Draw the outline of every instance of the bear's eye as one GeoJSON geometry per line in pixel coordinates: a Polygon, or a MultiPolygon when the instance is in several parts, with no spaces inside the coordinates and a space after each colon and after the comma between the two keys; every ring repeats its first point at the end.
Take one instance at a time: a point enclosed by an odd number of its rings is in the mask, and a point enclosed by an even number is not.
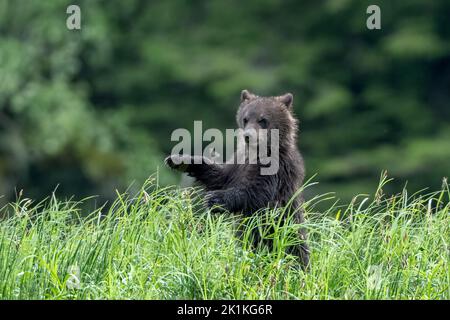
{"type": "Polygon", "coordinates": [[[267,128],[268,122],[267,120],[263,118],[264,119],[259,120],[258,122],[260,126],[260,127],[264,129],[267,128]]]}
{"type": "Polygon", "coordinates": [[[246,125],[248,122],[248,118],[244,118],[243,121],[244,126],[246,126],[246,125]]]}

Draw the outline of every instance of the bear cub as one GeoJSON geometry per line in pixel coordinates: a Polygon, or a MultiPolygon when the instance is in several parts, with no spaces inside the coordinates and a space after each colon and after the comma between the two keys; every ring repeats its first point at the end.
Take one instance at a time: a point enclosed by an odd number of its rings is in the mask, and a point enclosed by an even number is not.
{"type": "MultiPolygon", "coordinates": [[[[253,214],[260,209],[271,207],[287,207],[284,214],[292,214],[295,222],[301,224],[304,220],[301,205],[303,201],[302,195],[297,192],[302,185],[305,173],[303,159],[297,147],[297,121],[293,113],[293,95],[289,93],[274,97],[260,97],[244,89],[241,94],[241,102],[237,112],[237,125],[244,131],[245,143],[249,143],[248,136],[261,129],[278,129],[278,170],[275,174],[262,175],[260,169],[265,166],[257,158],[255,162],[240,164],[229,161],[223,165],[217,164],[206,157],[186,155],[172,155],[166,158],[165,162],[171,168],[184,172],[193,177],[207,190],[205,200],[208,207],[216,211],[221,208],[229,212],[242,214],[247,216],[253,214]]],[[[299,244],[289,248],[289,252],[299,257],[303,266],[307,266],[309,262],[309,251],[306,241],[306,231],[301,227],[298,232],[299,244]]],[[[260,239],[255,233],[254,239],[260,239]]]]}

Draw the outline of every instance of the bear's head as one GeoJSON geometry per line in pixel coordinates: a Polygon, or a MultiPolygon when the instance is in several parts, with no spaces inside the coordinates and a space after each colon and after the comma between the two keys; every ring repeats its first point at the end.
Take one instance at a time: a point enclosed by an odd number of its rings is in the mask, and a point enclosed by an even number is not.
{"type": "MultiPolygon", "coordinates": [[[[255,141],[261,142],[258,138],[258,134],[262,128],[267,130],[267,136],[270,140],[270,131],[277,128],[279,135],[279,144],[280,148],[291,146],[295,145],[297,128],[297,122],[293,115],[293,96],[290,92],[280,96],[270,97],[261,97],[251,93],[247,90],[241,91],[241,102],[237,114],[237,121],[239,128],[243,129],[246,143],[251,143],[255,141]]],[[[268,143],[271,143],[269,139],[268,143]]]]}

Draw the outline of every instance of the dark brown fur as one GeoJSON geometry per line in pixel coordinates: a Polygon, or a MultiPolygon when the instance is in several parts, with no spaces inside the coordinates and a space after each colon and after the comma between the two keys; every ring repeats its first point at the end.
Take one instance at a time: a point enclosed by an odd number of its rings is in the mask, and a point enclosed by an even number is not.
{"type": "MultiPolygon", "coordinates": [[[[174,157],[183,157],[185,163],[193,163],[193,156],[184,156],[172,155],[166,159],[166,163],[172,168],[185,172],[194,177],[204,186],[207,192],[206,199],[208,207],[215,209],[219,207],[231,212],[250,215],[263,208],[276,206],[284,208],[302,185],[304,177],[304,165],[302,157],[297,148],[297,121],[293,115],[292,108],[293,97],[290,93],[277,97],[260,97],[243,90],[241,94],[241,102],[237,115],[238,126],[243,129],[252,128],[256,130],[262,128],[279,130],[279,171],[273,175],[260,175],[261,164],[230,164],[222,165],[214,164],[206,158],[202,157],[201,164],[190,164],[174,165],[174,157]]],[[[301,242],[298,246],[291,248],[290,252],[298,256],[304,266],[308,265],[309,259],[309,252],[306,242],[306,231],[300,228],[299,235],[301,242]]],[[[295,222],[303,224],[302,196],[298,195],[292,202],[285,214],[293,213],[295,222]]]]}

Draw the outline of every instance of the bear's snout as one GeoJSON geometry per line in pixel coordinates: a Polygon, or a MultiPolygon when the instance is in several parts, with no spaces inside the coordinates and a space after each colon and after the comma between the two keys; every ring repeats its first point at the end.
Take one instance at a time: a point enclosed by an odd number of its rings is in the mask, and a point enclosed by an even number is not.
{"type": "Polygon", "coordinates": [[[246,144],[253,144],[257,143],[257,139],[258,137],[257,132],[255,129],[251,128],[250,129],[246,129],[243,134],[243,137],[246,144]]]}

